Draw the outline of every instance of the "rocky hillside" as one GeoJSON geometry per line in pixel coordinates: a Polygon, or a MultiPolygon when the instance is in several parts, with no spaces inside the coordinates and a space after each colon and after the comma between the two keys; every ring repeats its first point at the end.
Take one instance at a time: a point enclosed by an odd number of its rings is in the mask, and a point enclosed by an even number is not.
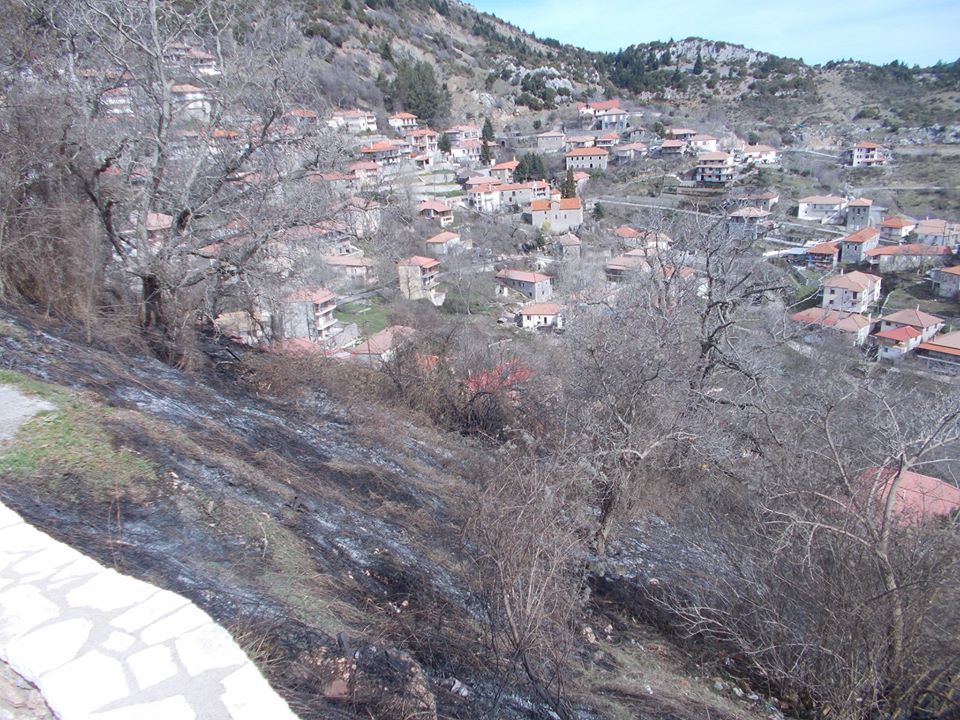
{"type": "MultiPolygon", "coordinates": [[[[297,405],[280,405],[244,392],[230,369],[231,354],[210,347],[221,360],[221,373],[190,377],[154,361],[122,356],[86,345],[64,328],[50,327],[4,312],[0,320],[0,380],[46,398],[58,407],[26,427],[13,451],[0,461],[0,498],[34,524],[118,570],[185,594],[229,629],[303,718],[404,718],[547,717],[548,710],[519,678],[494,673],[483,601],[474,578],[476,554],[464,535],[479,489],[473,479],[497,462],[497,453],[369,402],[346,404],[323,390],[302,395],[297,405]]],[[[724,666],[691,657],[643,621],[642,587],[650,580],[706,573],[715,560],[685,544],[662,523],[653,522],[627,535],[598,586],[590,614],[578,620],[577,674],[584,686],[579,717],[746,718],[770,715],[766,701],[717,676],[724,666]]]]}
{"type": "Polygon", "coordinates": [[[680,118],[686,113],[719,115],[730,124],[771,129],[796,130],[800,140],[806,128],[840,124],[834,131],[853,137],[872,132],[896,142],[898,133],[908,142],[911,128],[932,128],[937,141],[955,141],[960,123],[960,74],[956,63],[923,69],[896,64],[880,67],[851,60],[814,66],[730,43],[693,38],[633,45],[616,53],[595,53],[531,34],[456,0],[349,0],[343,4],[302,2],[299,22],[314,44],[313,51],[325,58],[326,68],[319,80],[333,104],[366,103],[376,109],[384,99],[378,89],[395,72],[397,60],[407,57],[431,62],[452,94],[452,118],[488,115],[506,125],[514,118],[538,119],[545,123],[576,101],[614,94],[639,104],[663,104],[680,118]]]}

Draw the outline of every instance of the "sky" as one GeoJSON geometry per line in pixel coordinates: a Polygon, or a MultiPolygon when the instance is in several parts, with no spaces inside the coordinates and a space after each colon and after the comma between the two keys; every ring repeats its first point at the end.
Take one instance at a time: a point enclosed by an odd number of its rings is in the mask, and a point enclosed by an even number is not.
{"type": "Polygon", "coordinates": [[[896,59],[911,65],[929,66],[940,60],[951,62],[960,58],[960,0],[725,0],[481,0],[469,0],[476,8],[493,14],[541,37],[549,37],[591,50],[612,51],[642,42],[697,37],[741,44],[753,49],[817,64],[834,59],[852,59],[884,64],[896,59]]]}

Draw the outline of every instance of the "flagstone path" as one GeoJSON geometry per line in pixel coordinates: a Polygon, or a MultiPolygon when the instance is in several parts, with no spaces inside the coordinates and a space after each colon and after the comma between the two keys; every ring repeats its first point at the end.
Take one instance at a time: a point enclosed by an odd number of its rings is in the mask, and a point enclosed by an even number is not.
{"type": "MultiPolygon", "coordinates": [[[[26,523],[18,514],[0,504],[0,659],[37,687],[52,711],[63,720],[297,720],[295,716],[225,629],[184,597],[109,569],[26,523]]],[[[0,385],[0,449],[21,424],[46,405],[0,385]]]]}

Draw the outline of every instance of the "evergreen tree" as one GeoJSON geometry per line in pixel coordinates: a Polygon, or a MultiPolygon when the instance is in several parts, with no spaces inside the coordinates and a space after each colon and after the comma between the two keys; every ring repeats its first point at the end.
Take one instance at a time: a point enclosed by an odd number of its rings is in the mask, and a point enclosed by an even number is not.
{"type": "Polygon", "coordinates": [[[451,145],[450,138],[445,133],[441,133],[438,140],[438,148],[441,152],[449,154],[451,151],[451,145]]]}
{"type": "Polygon", "coordinates": [[[416,115],[427,124],[433,124],[437,119],[446,115],[449,110],[450,98],[449,93],[437,80],[432,65],[423,61],[401,60],[397,65],[396,76],[387,88],[391,105],[395,108],[401,108],[416,115]]]}
{"type": "Polygon", "coordinates": [[[494,135],[494,131],[491,120],[488,116],[485,120],[482,128],[481,137],[482,140],[488,142],[493,142],[495,138],[494,135]]]}
{"type": "Polygon", "coordinates": [[[701,75],[704,70],[704,64],[702,58],[701,52],[699,49],[698,51],[692,71],[694,75],[701,75]]]}
{"type": "Polygon", "coordinates": [[[592,216],[595,221],[601,221],[605,216],[605,210],[600,203],[596,203],[593,212],[592,216]]]}
{"type": "Polygon", "coordinates": [[[486,141],[482,141],[480,155],[480,159],[482,164],[487,165],[491,164],[492,160],[492,154],[489,146],[486,141]]]}
{"type": "Polygon", "coordinates": [[[565,199],[576,197],[576,183],[574,177],[573,168],[568,168],[565,179],[561,187],[561,197],[565,199]]]}
{"type": "Polygon", "coordinates": [[[515,173],[517,180],[521,182],[538,179],[543,179],[546,173],[542,158],[538,155],[534,153],[527,153],[521,157],[515,173]]]}

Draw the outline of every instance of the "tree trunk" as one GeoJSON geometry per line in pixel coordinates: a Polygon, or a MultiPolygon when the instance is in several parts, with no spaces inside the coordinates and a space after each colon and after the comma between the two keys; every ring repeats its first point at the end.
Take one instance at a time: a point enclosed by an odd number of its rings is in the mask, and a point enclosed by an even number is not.
{"type": "Polygon", "coordinates": [[[155,328],[160,329],[164,328],[162,292],[159,278],[154,274],[142,276],[142,293],[143,313],[142,322],[145,329],[155,328]]]}

